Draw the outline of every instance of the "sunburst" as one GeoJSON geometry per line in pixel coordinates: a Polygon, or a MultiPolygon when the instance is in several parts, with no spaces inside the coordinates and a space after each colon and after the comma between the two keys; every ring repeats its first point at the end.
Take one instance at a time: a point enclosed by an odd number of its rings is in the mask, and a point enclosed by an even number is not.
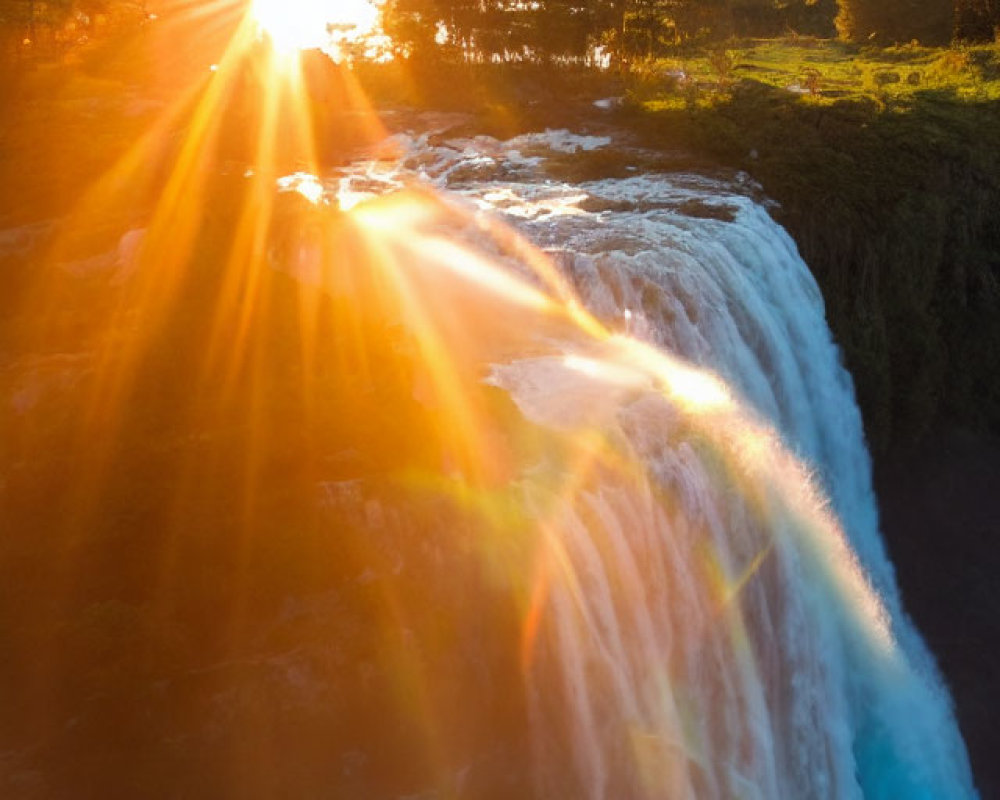
{"type": "Polygon", "coordinates": [[[261,32],[270,39],[276,49],[285,52],[315,48],[339,47],[345,43],[359,40],[373,33],[378,23],[379,13],[377,3],[370,0],[253,0],[252,14],[261,32]]]}

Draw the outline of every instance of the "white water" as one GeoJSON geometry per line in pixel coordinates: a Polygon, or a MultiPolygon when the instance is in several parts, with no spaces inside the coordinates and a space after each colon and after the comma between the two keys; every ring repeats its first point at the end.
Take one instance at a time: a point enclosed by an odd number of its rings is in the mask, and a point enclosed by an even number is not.
{"type": "Polygon", "coordinates": [[[643,175],[573,184],[545,179],[545,158],[609,146],[608,139],[554,132],[501,142],[484,137],[429,144],[429,136],[396,138],[401,157],[356,164],[330,186],[345,208],[418,179],[452,191],[487,213],[501,215],[553,256],[592,312],[608,325],[661,348],[662,357],[618,339],[582,353],[567,344],[563,352],[495,365],[489,381],[509,392],[526,419],[570,437],[583,430],[600,430],[636,470],[604,458],[570,493],[560,489],[576,478],[555,462],[534,465],[523,480],[524,500],[536,509],[548,540],[544,620],[529,673],[541,795],[601,798],[963,798],[975,795],[950,700],[919,637],[902,610],[893,572],[880,538],[869,463],[852,386],[826,326],[821,294],[789,237],[749,195],[746,183],[691,175],[643,175]],[[688,405],[662,390],[685,365],[675,358],[716,372],[740,400],[688,405]]]}

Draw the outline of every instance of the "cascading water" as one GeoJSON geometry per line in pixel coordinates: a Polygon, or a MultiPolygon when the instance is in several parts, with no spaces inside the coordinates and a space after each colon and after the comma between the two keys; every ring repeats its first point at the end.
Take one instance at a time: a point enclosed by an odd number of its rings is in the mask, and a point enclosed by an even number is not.
{"type": "MultiPolygon", "coordinates": [[[[508,393],[527,422],[545,431],[552,448],[522,467],[517,488],[543,539],[522,656],[529,692],[540,796],[607,798],[961,798],[975,796],[965,750],[932,660],[902,609],[893,573],[880,539],[868,458],[852,386],[827,329],[820,292],[790,239],[739,181],[688,175],[643,174],[625,164],[625,177],[569,184],[547,177],[546,160],[608,147],[611,139],[550,132],[502,142],[484,137],[446,140],[440,134],[395,137],[398,156],[354,164],[337,176],[332,189],[345,209],[420,179],[447,189],[467,206],[504,219],[548,254],[608,336],[526,331],[519,351],[487,359],[485,382],[508,393]]],[[[459,235],[493,257],[496,251],[467,221],[459,235]]],[[[512,265],[519,292],[532,292],[539,281],[512,265]]],[[[292,176],[284,187],[311,193],[310,178],[292,176]]]]}

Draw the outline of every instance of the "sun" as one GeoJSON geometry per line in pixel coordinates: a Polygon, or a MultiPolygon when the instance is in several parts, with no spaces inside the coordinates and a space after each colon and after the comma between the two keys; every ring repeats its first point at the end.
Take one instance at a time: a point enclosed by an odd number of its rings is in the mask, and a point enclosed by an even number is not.
{"type": "Polygon", "coordinates": [[[335,48],[344,43],[358,40],[374,32],[379,18],[378,0],[252,0],[252,15],[259,29],[273,44],[278,51],[286,52],[314,48],[335,48]]]}

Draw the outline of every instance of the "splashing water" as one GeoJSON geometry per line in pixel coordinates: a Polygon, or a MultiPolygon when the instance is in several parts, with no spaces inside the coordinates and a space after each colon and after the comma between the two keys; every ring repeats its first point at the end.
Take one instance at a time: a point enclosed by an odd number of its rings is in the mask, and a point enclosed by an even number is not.
{"type": "Polygon", "coordinates": [[[482,137],[430,145],[427,137],[396,137],[402,157],[354,164],[330,185],[342,206],[417,261],[435,259],[488,291],[519,335],[496,353],[480,343],[473,359],[492,364],[485,382],[508,393],[525,420],[544,432],[547,450],[515,482],[541,540],[524,630],[522,661],[530,697],[541,796],[682,798],[735,797],[937,798],[975,796],[962,741],[931,658],[901,608],[898,590],[878,532],[869,463],[852,386],[825,325],[821,294],[788,236],[737,182],[692,175],[646,175],[569,184],[548,178],[543,170],[548,157],[607,147],[611,140],[550,131],[503,142],[482,137]],[[427,213],[418,230],[393,227],[408,215],[367,209],[363,201],[416,180],[430,181],[464,199],[465,210],[427,213]],[[541,256],[512,255],[505,237],[475,209],[511,222],[558,264],[558,271],[539,267],[541,256]],[[571,323],[520,322],[524,308],[571,323]],[[441,231],[464,244],[449,255],[441,231]]]}

